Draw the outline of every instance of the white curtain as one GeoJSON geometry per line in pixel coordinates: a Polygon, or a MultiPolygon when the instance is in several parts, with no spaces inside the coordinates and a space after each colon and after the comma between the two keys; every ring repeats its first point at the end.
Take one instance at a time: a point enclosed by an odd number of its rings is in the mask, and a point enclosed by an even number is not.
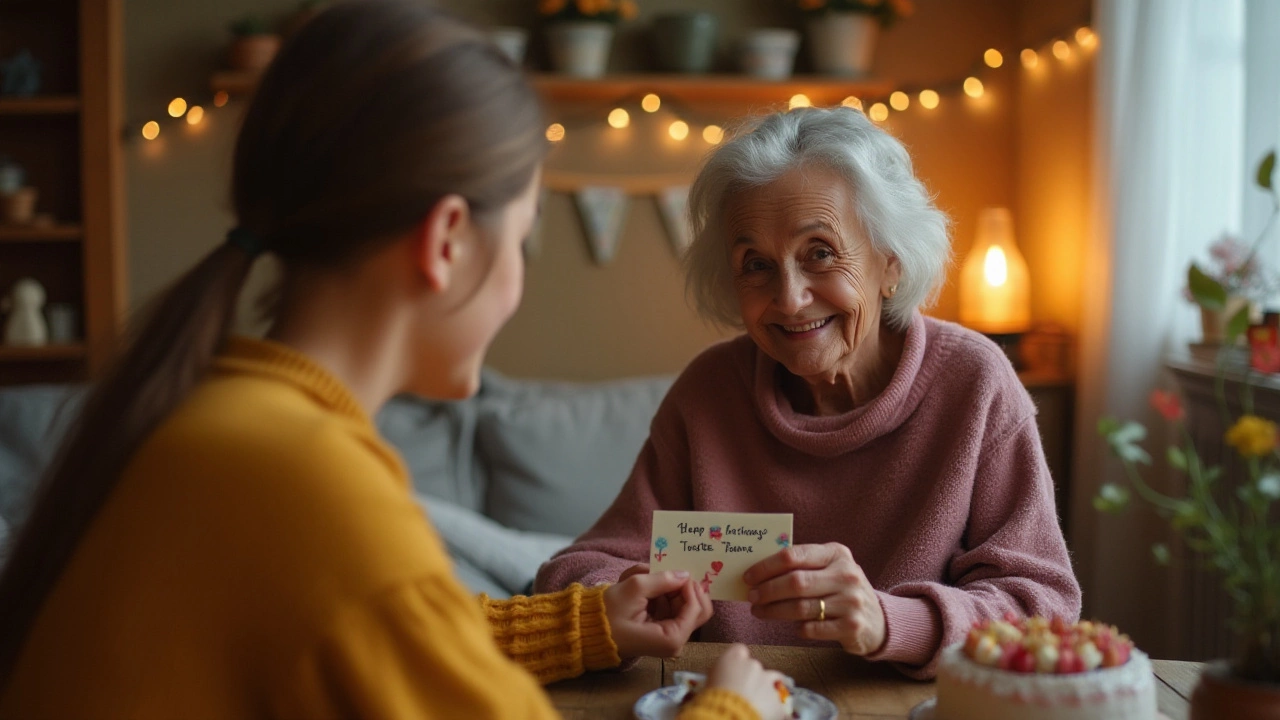
{"type": "Polygon", "coordinates": [[[1085,592],[1086,612],[1127,629],[1154,657],[1170,653],[1168,610],[1162,602],[1171,577],[1151,563],[1150,543],[1163,539],[1162,526],[1147,508],[1136,505],[1122,517],[1099,517],[1089,502],[1103,482],[1124,482],[1120,467],[1107,453],[1095,430],[1098,418],[1105,415],[1142,421],[1151,429],[1159,426],[1146,402],[1167,356],[1197,334],[1196,315],[1181,297],[1188,262],[1203,255],[1212,238],[1224,231],[1239,231],[1245,166],[1243,160],[1243,49],[1245,0],[1095,0],[1094,26],[1100,36],[1096,90],[1093,233],[1086,251],[1072,511],[1077,569],[1085,592]]]}

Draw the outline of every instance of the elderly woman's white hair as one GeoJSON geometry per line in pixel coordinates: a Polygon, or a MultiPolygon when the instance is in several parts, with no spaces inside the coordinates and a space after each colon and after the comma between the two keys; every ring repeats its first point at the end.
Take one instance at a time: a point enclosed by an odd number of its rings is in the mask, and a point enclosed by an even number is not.
{"type": "Polygon", "coordinates": [[[896,293],[885,302],[884,315],[891,326],[901,330],[907,327],[915,310],[933,302],[943,283],[950,256],[949,221],[914,174],[910,157],[900,142],[868,120],[861,112],[846,108],[823,109],[807,108],[768,115],[747,127],[711,154],[690,190],[689,210],[693,239],[685,258],[687,290],[701,316],[728,326],[741,327],[742,322],[730,270],[723,209],[734,192],[770,183],[796,167],[824,166],[844,176],[852,191],[855,212],[874,248],[898,259],[902,272],[896,293]]]}

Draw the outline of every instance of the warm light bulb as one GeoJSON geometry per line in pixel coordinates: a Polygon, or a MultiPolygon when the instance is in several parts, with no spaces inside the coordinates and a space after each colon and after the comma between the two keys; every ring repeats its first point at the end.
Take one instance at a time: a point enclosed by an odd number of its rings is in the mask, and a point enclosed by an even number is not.
{"type": "Polygon", "coordinates": [[[723,129],[716,125],[707,125],[703,131],[703,137],[706,142],[713,145],[718,144],[723,140],[723,129]]]}
{"type": "Polygon", "coordinates": [[[143,125],[141,133],[144,138],[148,140],[153,140],[159,135],[160,131],[159,124],[155,121],[149,121],[143,125]]]}
{"type": "Polygon", "coordinates": [[[669,127],[669,134],[671,138],[678,141],[682,141],[686,139],[689,133],[689,126],[685,121],[678,120],[671,123],[669,127]]]}
{"type": "Polygon", "coordinates": [[[966,78],[963,85],[965,94],[973,98],[980,98],[984,93],[984,86],[979,78],[971,76],[966,78]]]}
{"type": "Polygon", "coordinates": [[[894,110],[903,111],[909,107],[910,102],[909,97],[905,92],[900,91],[896,91],[890,95],[890,105],[894,110]]]}
{"type": "Polygon", "coordinates": [[[811,107],[812,104],[810,99],[807,95],[800,93],[792,96],[789,101],[789,109],[794,109],[804,107],[811,107]]]}
{"type": "Polygon", "coordinates": [[[883,103],[877,102],[871,106],[868,116],[874,121],[878,122],[882,122],[888,118],[889,114],[889,108],[883,103]]]}
{"type": "Polygon", "coordinates": [[[169,115],[176,118],[181,116],[187,111],[187,103],[183,98],[179,97],[173,99],[168,106],[168,111],[169,115]]]}
{"type": "Polygon", "coordinates": [[[863,110],[863,104],[861,100],[854,96],[848,96],[840,103],[844,107],[859,110],[859,111],[863,110]]]}
{"type": "Polygon", "coordinates": [[[984,56],[984,61],[986,65],[992,68],[998,68],[1002,66],[1003,62],[1003,55],[997,50],[992,48],[985,51],[984,56]]]}
{"type": "Polygon", "coordinates": [[[222,107],[226,105],[229,100],[229,94],[224,91],[218,91],[214,94],[213,101],[214,107],[222,107]]]}
{"type": "Polygon", "coordinates": [[[620,129],[625,128],[629,125],[630,121],[629,113],[623,108],[615,108],[608,114],[608,124],[615,129],[620,129]]]}
{"type": "Polygon", "coordinates": [[[986,252],[983,267],[983,278],[990,287],[999,287],[1004,285],[1008,277],[1008,263],[1003,249],[997,246],[990,246],[986,252]]]}
{"type": "Polygon", "coordinates": [[[1071,55],[1071,49],[1067,42],[1062,40],[1056,40],[1052,46],[1052,52],[1054,56],[1060,60],[1067,60],[1071,55]]]}
{"type": "Polygon", "coordinates": [[[566,132],[564,126],[558,123],[553,123],[546,129],[546,138],[551,142],[559,142],[564,139],[566,132]]]}
{"type": "Polygon", "coordinates": [[[931,89],[925,89],[920,92],[918,98],[921,105],[927,109],[933,109],[939,106],[940,98],[938,93],[931,89]]]}
{"type": "Polygon", "coordinates": [[[1075,37],[1077,42],[1082,48],[1091,49],[1097,45],[1097,36],[1089,27],[1085,26],[1077,29],[1075,33],[1075,37]]]}
{"type": "Polygon", "coordinates": [[[1038,55],[1034,49],[1027,48],[1022,50],[1020,56],[1021,62],[1024,68],[1031,69],[1037,67],[1039,60],[1038,55]]]}
{"type": "Polygon", "coordinates": [[[641,106],[644,111],[651,113],[656,112],[661,106],[661,100],[658,95],[650,93],[644,96],[641,101],[641,106]]]}
{"type": "Polygon", "coordinates": [[[187,112],[186,120],[189,125],[198,125],[203,119],[204,111],[202,107],[198,105],[192,105],[187,112]]]}

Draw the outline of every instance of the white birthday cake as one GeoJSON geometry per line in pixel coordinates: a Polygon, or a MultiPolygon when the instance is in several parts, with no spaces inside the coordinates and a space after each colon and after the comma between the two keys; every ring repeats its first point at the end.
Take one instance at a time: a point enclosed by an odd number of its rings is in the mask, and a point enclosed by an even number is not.
{"type": "Polygon", "coordinates": [[[936,720],[1153,720],[1157,717],[1154,678],[1149,659],[1113,626],[1089,622],[1071,624],[1037,617],[1021,619],[976,622],[965,641],[942,650],[937,677],[936,720]]]}

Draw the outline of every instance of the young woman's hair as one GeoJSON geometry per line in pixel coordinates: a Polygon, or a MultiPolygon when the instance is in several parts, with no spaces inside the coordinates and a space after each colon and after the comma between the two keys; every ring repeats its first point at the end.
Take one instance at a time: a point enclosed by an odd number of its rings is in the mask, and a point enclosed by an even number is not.
{"type": "Polygon", "coordinates": [[[236,146],[232,190],[238,242],[222,244],[155,300],[129,338],[125,349],[90,394],[37,491],[32,510],[17,537],[0,580],[0,689],[7,684],[34,619],[81,539],[141,443],[190,393],[224,343],[253,254],[243,248],[256,243],[280,258],[286,282],[292,270],[342,267],[413,229],[445,194],[460,194],[481,221],[513,200],[532,180],[546,150],[539,99],[518,68],[476,31],[417,0],[360,0],[335,4],[308,22],[285,46],[262,78],[246,114],[236,146]]]}

